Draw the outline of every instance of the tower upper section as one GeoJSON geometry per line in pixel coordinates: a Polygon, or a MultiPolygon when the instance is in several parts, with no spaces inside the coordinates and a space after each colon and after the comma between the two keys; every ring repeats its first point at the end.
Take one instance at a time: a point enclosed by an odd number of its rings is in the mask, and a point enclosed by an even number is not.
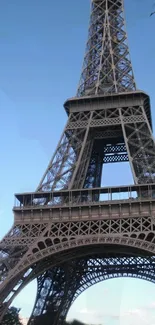
{"type": "Polygon", "coordinates": [[[107,94],[124,92],[137,90],[132,69],[127,41],[127,36],[125,28],[124,9],[124,0],[91,0],[91,12],[88,39],[80,81],[77,93],[77,97],[107,94]]]}

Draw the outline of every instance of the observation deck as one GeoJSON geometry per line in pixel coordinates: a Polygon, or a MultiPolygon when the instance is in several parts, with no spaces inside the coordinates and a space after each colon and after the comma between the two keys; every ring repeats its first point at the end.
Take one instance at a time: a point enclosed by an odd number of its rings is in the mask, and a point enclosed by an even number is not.
{"type": "Polygon", "coordinates": [[[146,184],[144,185],[136,185],[113,187],[106,187],[91,189],[72,190],[70,191],[66,190],[50,192],[37,192],[18,194],[15,195],[15,204],[13,210],[15,214],[15,222],[46,222],[50,221],[52,222],[77,220],[104,219],[112,219],[136,217],[142,217],[142,216],[155,218],[155,184],[146,184]]]}

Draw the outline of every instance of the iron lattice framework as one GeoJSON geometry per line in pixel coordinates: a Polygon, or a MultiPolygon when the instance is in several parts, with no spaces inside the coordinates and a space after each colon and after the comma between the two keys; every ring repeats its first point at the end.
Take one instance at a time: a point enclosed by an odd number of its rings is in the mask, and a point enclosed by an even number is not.
{"type": "Polygon", "coordinates": [[[129,53],[127,42],[127,36],[125,28],[124,13],[123,0],[93,0],[92,3],[89,31],[85,57],[80,81],[77,93],[77,96],[94,95],[112,93],[119,93],[128,91],[132,91],[136,89],[129,53]]]}
{"type": "Polygon", "coordinates": [[[30,281],[37,278],[38,285],[36,299],[29,325],[62,325],[70,307],[79,294],[95,283],[115,277],[128,276],[139,278],[155,282],[155,172],[155,143],[152,132],[150,103],[149,96],[143,92],[136,90],[129,54],[125,29],[123,0],[92,0],[92,6],[88,41],[81,78],[76,97],[66,101],[64,106],[68,116],[68,120],[55,152],[36,191],[32,193],[16,194],[16,202],[13,210],[15,215],[13,227],[0,243],[0,321],[15,297],[30,281]],[[102,169],[104,164],[129,161],[135,185],[107,188],[101,186],[102,169]]]}

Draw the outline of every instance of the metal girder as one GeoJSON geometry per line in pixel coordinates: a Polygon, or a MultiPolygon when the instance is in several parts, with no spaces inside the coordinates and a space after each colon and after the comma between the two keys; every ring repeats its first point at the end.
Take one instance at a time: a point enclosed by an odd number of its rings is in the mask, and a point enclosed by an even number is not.
{"type": "Polygon", "coordinates": [[[146,115],[145,106],[145,97],[143,101],[139,100],[139,106],[137,100],[137,106],[120,107],[116,107],[112,109],[93,110],[88,112],[78,113],[79,112],[71,113],[62,138],[66,140],[61,142],[37,190],[59,190],[63,188],[76,189],[86,187],[95,187],[100,186],[103,163],[120,162],[129,160],[135,183],[153,183],[155,180],[155,143],[149,121],[146,115]],[[106,136],[111,128],[111,138],[106,136]]]}
{"type": "Polygon", "coordinates": [[[55,325],[63,323],[76,291],[77,291],[80,282],[83,274],[83,267],[85,263],[82,261],[78,262],[75,260],[72,261],[53,268],[47,271],[42,275],[38,277],[38,291],[36,301],[32,315],[32,316],[28,324],[31,325],[39,324],[39,321],[44,321],[44,314],[46,318],[50,318],[49,323],[55,325]]]}
{"type": "MultiPolygon", "coordinates": [[[[45,272],[37,278],[38,284],[37,297],[34,309],[32,315],[31,319],[29,320],[29,324],[34,324],[34,325],[39,323],[39,316],[42,315],[40,320],[44,322],[44,315],[47,317],[48,314],[50,319],[50,324],[57,324],[60,318],[61,318],[61,314],[62,310],[60,310],[60,307],[63,303],[63,309],[64,309],[67,302],[67,299],[65,299],[66,293],[66,287],[68,283],[68,275],[69,275],[65,269],[65,268],[58,267],[54,267],[46,272],[45,272]]],[[[67,289],[68,291],[68,286],[67,289]]]]}
{"type": "MultiPolygon", "coordinates": [[[[72,302],[78,294],[96,281],[91,271],[89,276],[83,275],[86,267],[80,266],[81,273],[78,273],[78,267],[74,265],[76,258],[85,256],[82,261],[100,251],[104,258],[103,263],[109,265],[104,267],[104,277],[97,277],[97,279],[106,279],[115,276],[133,276],[142,278],[153,281],[153,276],[150,272],[148,276],[148,267],[137,268],[135,260],[135,269],[130,267],[130,259],[127,259],[128,265],[120,263],[119,269],[114,262],[120,252],[119,258],[129,257],[136,255],[141,256],[140,261],[145,263],[146,257],[155,253],[155,198],[153,198],[154,189],[155,185],[147,185],[133,186],[130,188],[116,188],[116,193],[121,193],[121,190],[130,193],[134,192],[146,194],[145,198],[140,196],[133,200],[129,198],[121,201],[111,197],[114,192],[114,188],[108,189],[102,188],[101,192],[110,194],[111,201],[107,202],[103,201],[97,202],[96,198],[100,198],[100,189],[81,190],[68,193],[66,191],[60,192],[61,197],[66,196],[70,199],[68,209],[64,200],[57,206],[48,205],[44,206],[36,205],[34,201],[36,197],[44,194],[35,192],[30,201],[31,194],[26,195],[21,207],[15,207],[15,224],[9,234],[1,241],[0,246],[2,253],[0,263],[3,277],[0,287],[0,301],[3,302],[0,312],[0,317],[2,317],[6,309],[11,303],[21,289],[34,278],[37,277],[39,282],[37,297],[32,320],[37,321],[37,325],[39,324],[39,318],[35,318],[38,310],[41,315],[41,320],[48,324],[48,314],[55,310],[54,320],[63,320],[72,302]],[[16,262],[11,270],[8,266],[11,259],[11,249],[18,252],[18,247],[28,247],[23,254],[17,254],[16,258],[16,262]],[[74,273],[74,279],[79,274],[79,279],[75,283],[70,275],[74,273]],[[66,273],[59,268],[64,262],[66,273]],[[111,256],[112,260],[108,263],[107,253],[111,256]],[[53,286],[59,283],[58,292],[53,286]],[[53,279],[47,281],[47,275],[53,279]],[[3,264],[5,267],[5,271],[3,275],[3,264]],[[78,199],[76,205],[76,196],[78,199]],[[52,285],[52,291],[49,284],[52,285]],[[46,310],[49,305],[49,311],[46,310]],[[86,191],[86,195],[82,194],[86,191]],[[4,254],[8,251],[8,255],[4,254]]],[[[59,192],[53,192],[53,196],[58,196],[59,192]]],[[[52,195],[49,191],[48,196],[52,195]]],[[[50,202],[47,198],[46,202],[50,202]]]]}
{"type": "MultiPolygon", "coordinates": [[[[60,263],[59,257],[57,253],[65,252],[71,248],[76,248],[75,252],[83,246],[100,244],[101,245],[110,243],[115,245],[117,250],[118,245],[124,245],[130,248],[130,253],[135,248],[148,251],[153,254],[155,251],[155,211],[154,184],[137,186],[116,188],[87,189],[67,192],[65,191],[53,193],[53,198],[60,196],[63,200],[58,204],[57,202],[41,206],[34,203],[35,197],[43,195],[43,193],[34,193],[34,198],[32,197],[32,201],[24,199],[21,207],[14,207],[15,217],[15,224],[10,232],[0,243],[1,255],[2,257],[0,262],[3,278],[1,283],[0,300],[5,302],[6,298],[11,303],[13,297],[18,293],[19,289],[18,285],[24,283],[34,270],[35,265],[40,261],[51,256],[55,264],[60,263]],[[16,254],[16,262],[12,268],[8,267],[12,257],[12,251],[18,252],[18,247],[24,247],[23,253],[16,254]],[[129,196],[124,199],[116,198],[117,193],[122,194],[127,192],[129,196]],[[132,199],[132,193],[137,193],[137,198],[132,199]],[[68,202],[62,198],[67,197],[68,202]],[[99,198],[99,203],[95,198],[99,198]],[[109,197],[108,201],[107,193],[109,197]]],[[[49,191],[44,197],[52,195],[49,191]]],[[[115,253],[114,246],[112,251],[115,253]]],[[[24,194],[24,196],[32,196],[24,194]]]]}
{"type": "Polygon", "coordinates": [[[80,294],[88,288],[96,283],[112,278],[123,277],[134,277],[147,280],[155,283],[155,258],[148,256],[144,257],[128,256],[116,256],[118,257],[103,256],[101,253],[95,256],[80,258],[76,259],[47,271],[42,275],[38,277],[38,288],[36,301],[34,309],[28,325],[38,325],[43,323],[55,325],[62,324],[66,317],[69,309],[71,305],[80,294]]]}
{"type": "MultiPolygon", "coordinates": [[[[145,120],[137,122],[136,119],[134,123],[130,122],[130,118],[129,114],[126,110],[120,109],[120,116],[122,123],[122,128],[125,142],[132,171],[135,183],[151,183],[155,182],[155,141],[153,136],[152,131],[145,113],[144,107],[140,106],[138,109],[137,113],[143,115],[144,119],[145,120]],[[127,123],[124,123],[124,117],[128,115],[129,119],[127,123]]],[[[136,109],[133,110],[133,115],[136,115],[136,109]]]]}
{"type": "Polygon", "coordinates": [[[83,96],[97,94],[115,93],[131,91],[136,89],[131,63],[127,41],[127,35],[125,30],[124,9],[123,0],[92,0],[88,40],[86,47],[86,52],[83,65],[82,72],[78,89],[77,96],[83,96]]]}
{"type": "Polygon", "coordinates": [[[136,90],[128,49],[125,28],[123,0],[92,0],[92,7],[88,41],[81,78],[76,97],[68,100],[64,105],[68,115],[68,120],[55,152],[35,193],[16,195],[19,205],[14,207],[15,219],[13,227],[0,243],[0,323],[7,309],[19,292],[31,281],[36,278],[38,282],[37,296],[32,316],[29,321],[29,325],[62,325],[70,306],[79,294],[95,283],[114,277],[125,276],[135,277],[155,282],[154,262],[155,250],[155,143],[152,132],[151,114],[149,97],[144,93],[136,90]],[[133,175],[135,185],[127,187],[100,188],[103,164],[120,161],[129,161],[133,175]]]}
{"type": "Polygon", "coordinates": [[[117,155],[113,154],[115,155],[109,155],[104,157],[103,163],[113,163],[117,162],[115,163],[123,162],[127,162],[129,161],[128,156],[127,154],[121,154],[117,155]]]}

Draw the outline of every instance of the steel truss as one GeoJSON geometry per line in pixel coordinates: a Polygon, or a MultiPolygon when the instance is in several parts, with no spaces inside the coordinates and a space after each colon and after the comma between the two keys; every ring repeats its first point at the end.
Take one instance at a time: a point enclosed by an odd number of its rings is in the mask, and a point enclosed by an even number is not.
{"type": "Polygon", "coordinates": [[[155,261],[154,257],[100,257],[96,255],[91,257],[79,258],[57,267],[55,267],[38,277],[38,288],[36,301],[31,320],[29,321],[29,325],[41,324],[46,321],[46,324],[63,324],[71,305],[80,294],[92,285],[105,280],[120,277],[131,277],[148,280],[154,283],[155,281],[155,261]]]}
{"type": "MultiPolygon", "coordinates": [[[[38,293],[32,319],[30,319],[30,325],[35,316],[35,321],[39,322],[38,315],[43,315],[44,311],[46,316],[40,316],[48,319],[48,313],[54,313],[55,317],[53,322],[59,323],[58,319],[63,320],[73,300],[82,289],[84,283],[84,288],[87,287],[86,281],[79,284],[77,277],[78,275],[80,280],[84,270],[83,266],[87,259],[98,258],[102,259],[102,263],[107,264],[106,270],[109,266],[109,278],[113,274],[111,270],[115,270],[115,275],[120,276],[125,274],[132,275],[131,264],[126,265],[126,270],[129,266],[128,272],[124,271],[124,266],[120,262],[119,271],[116,267],[115,261],[120,261],[125,258],[129,262],[134,256],[138,256],[137,261],[145,262],[149,255],[154,262],[155,246],[155,184],[128,187],[88,189],[57,192],[39,192],[15,195],[18,199],[17,204],[14,208],[15,218],[15,224],[6,237],[0,242],[1,256],[0,272],[2,273],[1,284],[0,299],[3,303],[1,307],[1,317],[18,293],[34,278],[38,278],[38,293]],[[117,193],[125,195],[128,193],[128,199],[126,196],[121,200],[116,198],[117,193]],[[46,204],[41,205],[36,204],[36,200],[40,200],[41,196],[46,204]],[[59,292],[55,289],[58,283],[61,289],[61,296],[63,303],[60,298],[59,292]],[[80,267],[81,273],[75,273],[78,269],[79,264],[75,266],[75,263],[80,263],[80,267]],[[48,279],[51,277],[55,279],[53,284],[52,280],[46,282],[48,273],[48,279]],[[137,197],[132,198],[132,193],[137,193],[137,197]],[[73,281],[71,274],[76,278],[76,282],[73,281]],[[103,197],[109,195],[109,201],[103,197]],[[48,304],[49,311],[45,312],[48,304]],[[48,290],[43,290],[46,285],[48,290]],[[61,308],[55,310],[56,306],[61,308]]],[[[139,269],[135,269],[134,275],[138,277],[142,273],[142,278],[149,279],[147,269],[139,266],[139,269]]],[[[84,281],[84,277],[79,281],[84,281]]]]}
{"type": "Polygon", "coordinates": [[[155,282],[154,268],[155,263],[155,143],[152,132],[150,101],[147,94],[136,90],[129,54],[125,29],[123,0],[92,0],[92,7],[88,40],[82,73],[76,97],[66,101],[64,106],[68,116],[68,120],[55,152],[35,193],[16,194],[17,203],[14,207],[15,218],[13,227],[0,243],[0,323],[7,309],[19,292],[31,281],[36,278],[38,283],[36,300],[32,315],[29,321],[29,325],[62,325],[70,306],[79,294],[95,283],[111,278],[122,276],[127,276],[139,278],[155,282]],[[103,165],[107,163],[123,162],[129,160],[135,185],[123,187],[101,188],[101,180],[103,165]]]}
{"type": "Polygon", "coordinates": [[[135,92],[127,95],[121,94],[115,96],[92,98],[86,98],[79,100],[70,101],[65,104],[66,109],[70,111],[68,121],[56,151],[38,187],[38,191],[43,191],[78,188],[91,188],[100,186],[103,163],[108,163],[121,162],[129,160],[135,183],[153,183],[155,179],[155,143],[152,132],[151,123],[151,117],[149,105],[149,99],[147,95],[141,92],[135,92]],[[93,108],[97,106],[97,110],[93,108]],[[107,136],[111,131],[111,135],[107,136]]]}
{"type": "Polygon", "coordinates": [[[92,1],[88,41],[86,47],[86,52],[83,65],[81,77],[77,93],[77,96],[84,96],[97,94],[118,93],[135,90],[136,89],[129,53],[127,42],[127,35],[125,30],[124,9],[123,0],[94,0],[92,1]]]}

